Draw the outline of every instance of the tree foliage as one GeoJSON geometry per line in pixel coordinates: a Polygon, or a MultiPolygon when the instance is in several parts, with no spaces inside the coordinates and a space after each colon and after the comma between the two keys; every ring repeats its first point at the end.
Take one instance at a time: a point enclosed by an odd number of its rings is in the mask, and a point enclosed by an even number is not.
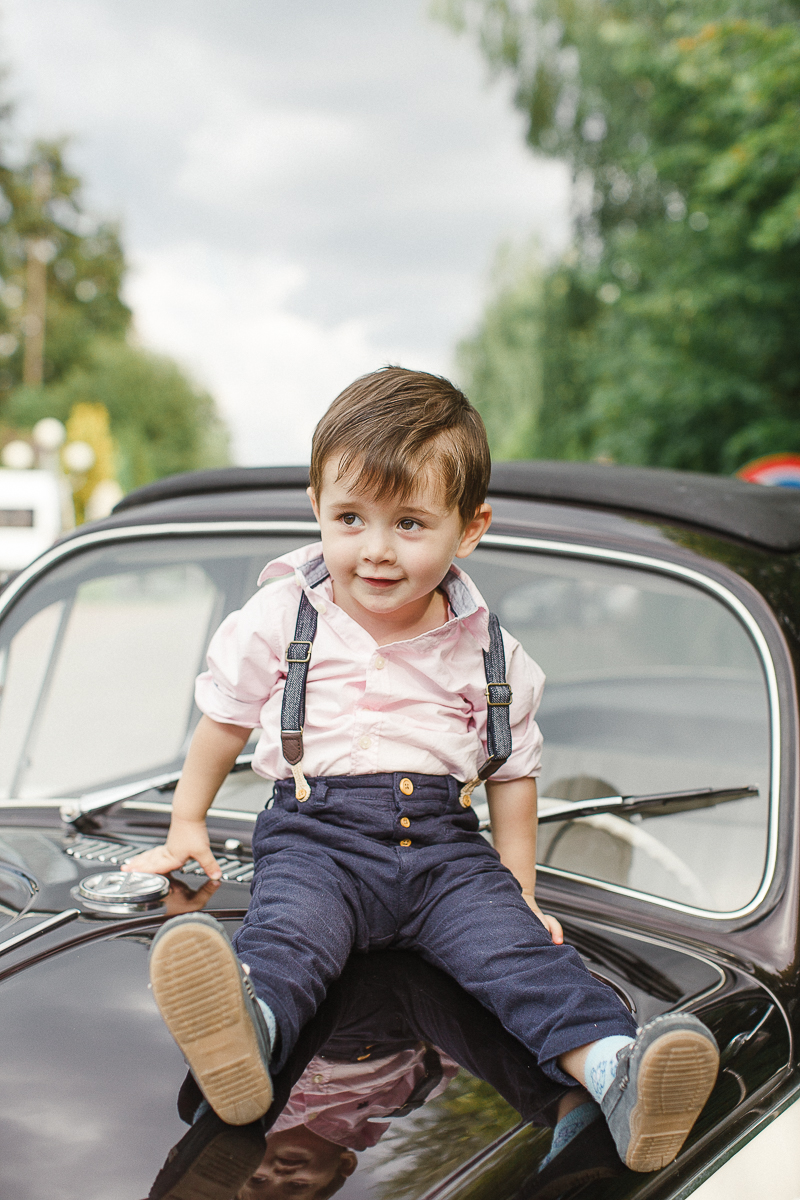
{"type": "Polygon", "coordinates": [[[132,316],[119,294],[125,267],[118,229],[112,224],[96,221],[87,214],[82,201],[80,180],[64,165],[64,143],[37,143],[27,160],[16,168],[0,162],[0,335],[5,335],[0,346],[4,352],[0,380],[0,398],[21,383],[25,322],[26,263],[31,242],[47,264],[47,299],[44,371],[45,384],[60,381],[74,365],[87,362],[95,336],[124,338],[132,316]],[[36,176],[45,171],[49,196],[42,204],[36,197],[36,176]]]}
{"type": "Polygon", "coordinates": [[[228,434],[209,394],[196,386],[173,360],[141,350],[130,338],[131,313],[120,294],[126,266],[118,229],[113,224],[95,220],[85,211],[79,179],[67,168],[64,143],[37,143],[24,163],[12,167],[0,157],[0,441],[23,435],[43,416],[55,416],[67,423],[76,406],[101,406],[108,413],[115,458],[114,473],[124,491],[173,472],[228,463],[228,434]],[[24,386],[22,375],[27,312],[28,258],[33,251],[46,265],[46,311],[42,386],[24,386]]]}
{"type": "Polygon", "coordinates": [[[426,1193],[465,1161],[515,1126],[520,1120],[519,1114],[487,1083],[461,1071],[443,1092],[418,1111],[394,1123],[384,1139],[381,1176],[389,1176],[378,1184],[377,1193],[388,1200],[402,1200],[426,1193]]]}
{"type": "Polygon", "coordinates": [[[483,417],[495,456],[502,459],[516,457],[536,440],[541,399],[541,352],[539,332],[542,314],[542,275],[535,254],[530,253],[517,262],[508,250],[500,256],[493,283],[493,296],[485,312],[481,327],[475,336],[462,342],[457,353],[459,373],[470,380],[469,392],[471,400],[483,417]]]}
{"type": "Polygon", "coordinates": [[[6,404],[5,418],[16,427],[30,428],[43,416],[54,416],[67,423],[76,406],[86,403],[105,407],[109,415],[117,453],[117,478],[125,492],[162,476],[198,468],[224,465],[229,461],[227,432],[208,393],[194,386],[172,360],[117,340],[94,339],[83,362],[75,366],[62,380],[45,389],[18,388],[6,404]]]}
{"type": "Polygon", "coordinates": [[[474,30],[493,65],[514,74],[516,102],[529,117],[528,140],[537,150],[566,157],[572,167],[578,206],[575,247],[541,285],[538,334],[544,395],[535,432],[516,452],[578,457],[603,455],[622,461],[729,472],[757,453],[800,449],[800,103],[800,21],[797,6],[760,0],[584,0],[454,0],[446,6],[451,21],[474,30]]]}

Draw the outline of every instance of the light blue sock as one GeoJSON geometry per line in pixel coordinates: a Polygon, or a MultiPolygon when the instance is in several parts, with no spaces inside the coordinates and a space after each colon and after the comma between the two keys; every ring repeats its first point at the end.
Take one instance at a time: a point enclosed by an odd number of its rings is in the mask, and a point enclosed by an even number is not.
{"type": "Polygon", "coordinates": [[[590,1048],[584,1068],[585,1085],[592,1096],[599,1104],[615,1077],[617,1068],[617,1054],[619,1050],[633,1043],[634,1038],[621,1035],[615,1035],[600,1039],[590,1048]]]}
{"type": "Polygon", "coordinates": [[[270,1041],[270,1047],[274,1048],[276,1039],[277,1025],[276,1019],[274,1014],[270,1007],[261,999],[257,997],[259,1006],[264,1016],[268,1029],[270,1041]]]}
{"type": "Polygon", "coordinates": [[[544,1169],[573,1139],[601,1115],[600,1110],[596,1104],[588,1100],[579,1106],[572,1110],[555,1125],[550,1149],[547,1155],[539,1166],[539,1171],[544,1169]]]}

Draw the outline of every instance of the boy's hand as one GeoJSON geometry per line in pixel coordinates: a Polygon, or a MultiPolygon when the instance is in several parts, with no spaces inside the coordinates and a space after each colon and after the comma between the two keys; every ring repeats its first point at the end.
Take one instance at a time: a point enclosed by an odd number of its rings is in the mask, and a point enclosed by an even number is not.
{"type": "Polygon", "coordinates": [[[533,895],[529,892],[523,891],[522,894],[528,905],[550,934],[554,944],[563,944],[563,931],[561,926],[556,918],[548,914],[544,914],[537,904],[533,895]]]}
{"type": "Polygon", "coordinates": [[[197,821],[176,818],[174,814],[165,846],[158,846],[137,856],[120,869],[125,872],[140,871],[166,875],[175,870],[179,870],[189,859],[194,859],[205,871],[210,880],[220,880],[222,872],[211,851],[205,820],[197,821]]]}

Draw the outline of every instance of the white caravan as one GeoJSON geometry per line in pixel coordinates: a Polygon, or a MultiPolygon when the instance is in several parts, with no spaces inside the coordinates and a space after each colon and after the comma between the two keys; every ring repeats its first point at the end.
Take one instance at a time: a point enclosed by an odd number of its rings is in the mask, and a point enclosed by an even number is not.
{"type": "Polygon", "coordinates": [[[61,505],[57,480],[51,471],[0,469],[0,582],[3,575],[19,571],[51,545],[62,531],[61,505]]]}

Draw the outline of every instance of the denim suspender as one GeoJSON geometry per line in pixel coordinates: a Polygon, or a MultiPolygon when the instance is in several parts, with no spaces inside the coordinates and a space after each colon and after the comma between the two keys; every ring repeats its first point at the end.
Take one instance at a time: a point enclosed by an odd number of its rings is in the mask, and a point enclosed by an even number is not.
{"type": "MultiPolygon", "coordinates": [[[[281,711],[281,740],[283,755],[290,766],[295,783],[295,794],[298,801],[306,801],[310,795],[310,789],[302,770],[306,685],[312,648],[317,629],[318,614],[304,591],[301,596],[294,636],[286,650],[287,672],[281,711]]],[[[487,714],[487,758],[473,779],[464,784],[459,799],[463,807],[470,807],[472,790],[487,779],[507,761],[512,749],[509,709],[513,694],[506,680],[504,647],[498,617],[490,612],[488,624],[489,649],[483,653],[486,682],[487,714]]],[[[313,587],[326,577],[327,573],[314,580],[313,587]]]]}

